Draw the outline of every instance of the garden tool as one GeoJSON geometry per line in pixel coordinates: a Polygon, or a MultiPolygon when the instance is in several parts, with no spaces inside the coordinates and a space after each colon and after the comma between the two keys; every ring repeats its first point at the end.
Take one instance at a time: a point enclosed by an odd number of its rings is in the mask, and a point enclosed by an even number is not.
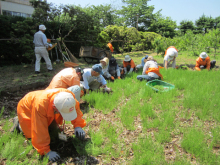
{"type": "Polygon", "coordinates": [[[55,47],[55,49],[57,57],[56,64],[59,64],[60,63],[60,59],[59,61],[58,56],[57,47],[55,47]]]}

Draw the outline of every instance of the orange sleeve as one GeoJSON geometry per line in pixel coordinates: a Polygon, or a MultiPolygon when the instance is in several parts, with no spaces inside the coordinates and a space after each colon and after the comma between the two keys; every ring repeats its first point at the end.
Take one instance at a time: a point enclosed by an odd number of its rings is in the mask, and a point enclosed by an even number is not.
{"type": "Polygon", "coordinates": [[[83,128],[84,127],[86,126],[86,121],[82,118],[83,114],[80,109],[80,106],[78,101],[75,102],[77,103],[76,106],[77,118],[76,119],[71,121],[71,122],[74,126],[74,128],[79,127],[83,128]]]}
{"type": "Polygon", "coordinates": [[[206,64],[207,62],[206,66],[206,69],[209,70],[210,68],[210,58],[208,56],[207,60],[206,64]]]}
{"type": "Polygon", "coordinates": [[[38,106],[33,106],[34,110],[32,110],[31,123],[31,130],[32,144],[33,146],[37,151],[40,155],[44,155],[44,154],[49,152],[50,150],[50,145],[49,147],[50,141],[50,137],[48,129],[49,126],[48,123],[46,111],[47,111],[48,103],[44,102],[37,102],[34,104],[38,106]]]}
{"type": "Polygon", "coordinates": [[[198,71],[202,71],[201,70],[200,68],[199,57],[196,61],[195,69],[198,71]]]}
{"type": "Polygon", "coordinates": [[[125,61],[123,61],[123,62],[123,66],[125,69],[126,65],[125,61]]]}
{"type": "Polygon", "coordinates": [[[131,60],[131,68],[135,68],[135,64],[133,60],[131,60]]]}

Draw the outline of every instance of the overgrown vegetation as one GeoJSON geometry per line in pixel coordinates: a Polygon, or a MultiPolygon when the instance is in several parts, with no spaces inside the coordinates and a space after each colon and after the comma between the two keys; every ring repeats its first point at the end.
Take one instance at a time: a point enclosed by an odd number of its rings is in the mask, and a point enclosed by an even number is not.
{"type": "MultiPolygon", "coordinates": [[[[219,70],[205,71],[198,72],[192,70],[170,69],[166,70],[162,69],[160,71],[164,78],[165,82],[175,85],[175,89],[166,92],[158,93],[146,85],[146,81],[139,82],[135,77],[141,73],[141,71],[127,76],[125,79],[117,80],[113,83],[108,83],[108,86],[112,88],[113,93],[109,94],[104,94],[93,92],[87,95],[82,98],[89,103],[88,108],[84,114],[88,126],[84,128],[88,136],[86,141],[82,142],[74,138],[72,142],[80,156],[94,156],[104,164],[110,163],[121,164],[146,164],[150,163],[169,164],[189,164],[193,163],[202,164],[220,164],[219,153],[220,138],[219,131],[219,96],[220,87],[218,86],[219,70]]],[[[7,164],[47,164],[47,159],[40,160],[38,154],[31,146],[31,142],[27,140],[21,135],[7,133],[12,125],[11,119],[7,118],[5,119],[1,118],[0,124],[1,128],[0,134],[1,138],[0,143],[0,159],[5,160],[7,164]]],[[[138,62],[145,55],[141,52],[135,52],[130,54],[133,59],[138,62]]],[[[155,59],[162,62],[163,58],[154,54],[155,59]]],[[[114,56],[119,60],[125,56],[119,54],[114,56]]],[[[181,56],[176,59],[184,57],[186,61],[187,57],[186,52],[181,56]]],[[[20,66],[17,66],[18,71],[20,66]]]]}
{"type": "MultiPolygon", "coordinates": [[[[219,40],[220,17],[213,18],[203,15],[196,20],[195,24],[191,21],[181,21],[179,28],[174,21],[168,17],[163,17],[159,11],[154,12],[154,6],[148,6],[148,0],[140,1],[122,0],[123,5],[119,10],[109,4],[105,5],[83,7],[74,5],[65,5],[55,6],[53,3],[49,4],[45,1],[32,0],[31,2],[35,10],[31,18],[26,19],[21,17],[0,16],[0,34],[3,39],[10,39],[0,41],[0,49],[2,50],[0,56],[0,65],[6,65],[26,63],[33,63],[35,59],[34,53],[33,36],[38,29],[39,24],[45,24],[47,28],[46,33],[46,37],[53,39],[52,41],[62,43],[62,49],[66,50],[67,47],[73,55],[79,57],[79,51],[81,46],[91,46],[100,47],[106,49],[107,42],[112,42],[115,52],[122,53],[133,51],[138,51],[155,50],[155,52],[163,54],[168,46],[173,45],[179,50],[183,51],[191,51],[193,56],[198,56],[199,52],[205,51],[208,52],[210,48],[219,49],[219,40]]],[[[57,56],[54,50],[51,57],[57,58],[57,56]]],[[[62,55],[58,50],[58,56],[63,60],[62,55]]]]}

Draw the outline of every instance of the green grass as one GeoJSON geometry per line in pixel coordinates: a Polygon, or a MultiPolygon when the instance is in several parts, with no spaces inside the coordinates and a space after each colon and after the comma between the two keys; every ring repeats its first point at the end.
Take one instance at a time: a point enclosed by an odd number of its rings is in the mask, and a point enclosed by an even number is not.
{"type": "MultiPolygon", "coordinates": [[[[121,80],[117,80],[113,83],[108,83],[108,87],[112,87],[113,93],[109,94],[105,94],[94,92],[84,96],[83,99],[89,102],[89,110],[83,115],[89,125],[86,132],[89,135],[90,139],[82,143],[78,139],[74,139],[73,143],[80,155],[101,156],[102,164],[111,164],[113,159],[115,164],[193,164],[220,164],[219,150],[220,142],[220,116],[219,107],[220,89],[219,82],[220,76],[219,71],[209,71],[176,70],[171,68],[167,70],[161,69],[160,71],[164,78],[165,82],[175,85],[174,89],[167,92],[157,93],[146,85],[146,81],[137,81],[136,76],[142,72],[132,74],[121,80]],[[167,146],[172,147],[171,155],[167,154],[167,146]],[[93,122],[97,122],[95,127],[93,122]]],[[[47,163],[47,160],[40,161],[36,158],[37,154],[36,151],[27,158],[27,154],[32,150],[30,143],[24,143],[25,139],[20,135],[4,133],[0,133],[0,159],[7,159],[7,164],[40,164],[47,163]]],[[[196,58],[191,56],[189,59],[183,51],[177,58],[194,63],[196,58]]],[[[0,123],[5,132],[10,128],[11,124],[7,119],[2,119],[0,123]]],[[[143,52],[138,52],[129,54],[137,60],[143,56],[143,52]]],[[[115,55],[118,60],[123,59],[124,55],[115,55]]],[[[162,60],[162,56],[155,56],[156,59],[162,60]]]]}

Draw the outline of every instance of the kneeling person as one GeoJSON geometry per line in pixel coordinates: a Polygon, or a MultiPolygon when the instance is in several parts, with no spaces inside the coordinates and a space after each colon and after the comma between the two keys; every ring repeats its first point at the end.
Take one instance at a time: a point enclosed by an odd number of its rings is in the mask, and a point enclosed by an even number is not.
{"type": "Polygon", "coordinates": [[[210,58],[207,54],[206,52],[203,52],[199,55],[201,56],[197,58],[196,63],[195,69],[198,71],[201,71],[201,69],[205,69],[209,70],[213,68],[214,68],[216,61],[214,60],[210,62],[210,58]]]}
{"type": "Polygon", "coordinates": [[[163,76],[160,74],[158,65],[156,61],[157,60],[154,60],[152,56],[149,56],[144,66],[143,70],[142,75],[139,75],[138,74],[137,79],[142,81],[144,79],[148,81],[150,81],[156,79],[163,79],[163,76]]]}
{"type": "Polygon", "coordinates": [[[86,92],[86,94],[89,94],[89,90],[96,91],[94,90],[99,90],[97,89],[103,88],[103,90],[108,92],[110,91],[110,87],[109,89],[106,84],[107,84],[107,83],[103,76],[102,77],[103,73],[102,70],[102,66],[98,64],[96,64],[92,66],[92,68],[85,69],[83,70],[84,72],[83,77],[83,81],[81,81],[81,83],[83,86],[86,92]]]}
{"type": "Polygon", "coordinates": [[[20,127],[26,138],[31,138],[32,145],[37,151],[41,155],[47,155],[50,161],[55,161],[60,158],[58,153],[50,150],[50,141],[51,137],[50,137],[48,129],[50,125],[55,122],[57,124],[63,124],[63,120],[70,121],[73,125],[75,129],[75,134],[78,137],[83,139],[85,136],[85,132],[81,129],[86,126],[86,122],[82,117],[83,115],[80,109],[79,102],[75,99],[75,95],[70,91],[66,89],[60,88],[55,89],[34,91],[27,94],[19,101],[17,108],[18,119],[20,127]]]}
{"type": "Polygon", "coordinates": [[[124,60],[123,61],[123,65],[125,74],[129,73],[127,74],[129,74],[133,72],[134,70],[135,72],[135,64],[133,60],[131,59],[129,55],[126,55],[124,60]]]}

